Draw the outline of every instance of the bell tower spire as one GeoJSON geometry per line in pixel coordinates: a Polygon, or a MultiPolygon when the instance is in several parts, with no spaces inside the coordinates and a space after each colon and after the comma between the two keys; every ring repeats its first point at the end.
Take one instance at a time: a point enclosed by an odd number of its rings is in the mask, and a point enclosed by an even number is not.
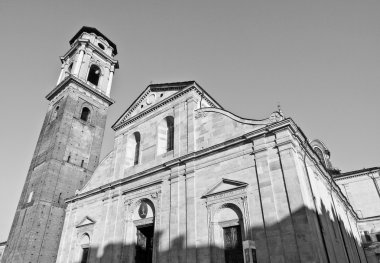
{"type": "Polygon", "coordinates": [[[74,195],[77,189],[81,189],[91,176],[98,164],[107,116],[108,107],[114,103],[110,96],[112,81],[114,70],[118,68],[118,61],[113,58],[117,53],[116,45],[104,35],[95,28],[87,27],[82,27],[76,35],[69,42],[71,47],[61,58],[62,65],[57,84],[46,97],[49,102],[48,108],[15,215],[4,254],[1,263],[16,262],[55,262],[64,220],[66,205],[64,200],[74,195]]]}
{"type": "Polygon", "coordinates": [[[109,97],[111,89],[112,81],[115,69],[119,67],[118,61],[113,58],[117,53],[116,45],[104,35],[95,28],[87,27],[82,27],[74,37],[70,41],[71,48],[69,50],[61,59],[62,65],[57,84],[58,85],[68,77],[73,76],[109,97]]]}

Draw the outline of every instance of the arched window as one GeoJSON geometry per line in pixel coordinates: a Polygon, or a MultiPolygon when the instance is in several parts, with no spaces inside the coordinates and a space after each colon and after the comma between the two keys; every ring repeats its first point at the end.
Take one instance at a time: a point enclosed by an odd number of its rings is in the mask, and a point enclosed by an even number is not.
{"type": "Polygon", "coordinates": [[[171,151],[174,149],[174,118],[170,116],[168,117],[167,117],[161,121],[158,127],[158,134],[157,153],[158,155],[171,151]]]}
{"type": "Polygon", "coordinates": [[[81,118],[80,116],[81,120],[88,122],[87,121],[89,120],[90,114],[91,112],[89,108],[85,107],[83,107],[81,114],[81,118]]]}
{"type": "Polygon", "coordinates": [[[83,234],[79,243],[80,247],[79,249],[80,251],[80,261],[81,263],[85,263],[89,262],[90,248],[90,238],[88,234],[83,234]]]}
{"type": "Polygon", "coordinates": [[[314,150],[318,156],[320,160],[323,164],[325,164],[324,160],[324,156],[322,150],[319,148],[318,147],[314,147],[314,150]]]}
{"type": "Polygon", "coordinates": [[[140,150],[141,140],[141,136],[139,132],[136,132],[128,136],[127,140],[126,159],[127,165],[128,167],[133,166],[139,164],[140,158],[140,150]]]}
{"type": "Polygon", "coordinates": [[[370,236],[368,231],[364,231],[364,235],[366,243],[367,242],[372,242],[371,236],[370,236]]]}
{"type": "Polygon", "coordinates": [[[70,74],[71,74],[73,66],[73,63],[71,63],[68,68],[67,72],[70,74]]]}
{"type": "Polygon", "coordinates": [[[57,117],[58,112],[59,108],[59,105],[58,107],[57,105],[53,112],[51,118],[50,122],[51,121],[52,121],[56,119],[57,117]]]}
{"type": "Polygon", "coordinates": [[[139,163],[140,147],[140,133],[136,132],[135,134],[134,132],[135,138],[135,147],[134,154],[135,152],[134,157],[134,165],[137,165],[139,163]]]}
{"type": "Polygon", "coordinates": [[[92,65],[90,68],[89,73],[87,79],[87,81],[91,83],[96,86],[98,85],[101,72],[100,68],[96,65],[92,65]]]}

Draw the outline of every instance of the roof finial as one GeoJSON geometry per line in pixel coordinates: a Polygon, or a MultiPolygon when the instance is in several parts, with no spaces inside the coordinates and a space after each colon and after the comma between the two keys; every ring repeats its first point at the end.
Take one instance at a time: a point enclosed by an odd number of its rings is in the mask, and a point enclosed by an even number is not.
{"type": "Polygon", "coordinates": [[[280,102],[277,102],[278,113],[282,116],[283,116],[283,111],[282,113],[280,102]]]}

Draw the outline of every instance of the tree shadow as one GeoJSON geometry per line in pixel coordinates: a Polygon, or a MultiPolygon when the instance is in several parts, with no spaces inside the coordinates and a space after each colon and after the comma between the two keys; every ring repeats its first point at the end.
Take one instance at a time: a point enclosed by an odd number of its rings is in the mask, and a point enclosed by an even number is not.
{"type": "MultiPolygon", "coordinates": [[[[333,204],[328,208],[320,201],[318,213],[308,208],[304,207],[292,213],[287,217],[271,225],[266,225],[262,228],[256,227],[250,229],[248,238],[255,241],[256,251],[256,261],[245,261],[264,263],[296,262],[357,263],[369,263],[373,262],[367,259],[358,236],[354,234],[355,228],[347,218],[341,218],[345,215],[339,216],[333,204]]],[[[153,262],[159,263],[176,262],[198,262],[202,263],[225,262],[224,257],[218,258],[213,257],[214,254],[224,255],[225,251],[221,246],[210,245],[202,246],[188,246],[186,242],[186,236],[181,235],[173,239],[166,250],[161,248],[161,242],[163,238],[163,232],[155,231],[154,236],[155,240],[154,245],[158,247],[153,255],[153,262]]],[[[136,244],[128,244],[121,242],[111,242],[102,247],[91,246],[88,263],[131,263],[135,262],[136,244]]],[[[75,263],[82,263],[78,259],[75,263]]],[[[240,251],[245,256],[245,251],[240,251]]]]}

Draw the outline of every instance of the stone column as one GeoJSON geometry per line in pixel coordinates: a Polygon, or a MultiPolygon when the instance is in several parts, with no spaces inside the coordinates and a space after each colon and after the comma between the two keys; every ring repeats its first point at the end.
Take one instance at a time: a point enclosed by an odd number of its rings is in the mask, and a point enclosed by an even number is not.
{"type": "Polygon", "coordinates": [[[109,75],[107,87],[106,91],[106,95],[109,96],[110,96],[111,88],[113,79],[114,71],[114,66],[111,66],[109,75]]]}
{"type": "Polygon", "coordinates": [[[178,104],[174,105],[173,109],[174,111],[174,147],[173,152],[174,157],[179,157],[181,148],[180,135],[182,129],[181,124],[181,119],[183,116],[181,113],[183,106],[182,102],[178,104]]]}
{"type": "Polygon", "coordinates": [[[180,262],[179,252],[183,244],[183,241],[179,235],[179,193],[179,178],[177,174],[178,167],[172,169],[171,173],[170,186],[170,219],[169,217],[170,222],[169,226],[170,240],[170,247],[169,254],[170,257],[168,262],[180,262]]]}
{"type": "Polygon", "coordinates": [[[188,143],[187,141],[188,137],[188,126],[187,101],[185,101],[180,104],[179,111],[179,116],[180,120],[179,125],[179,142],[179,154],[180,156],[185,155],[188,151],[187,147],[188,143]]]}
{"type": "Polygon", "coordinates": [[[185,171],[181,169],[181,172],[179,173],[178,182],[178,222],[178,246],[179,244],[178,250],[178,254],[179,262],[186,262],[187,254],[187,211],[186,186],[187,182],[186,181],[186,176],[183,172],[185,171]]]}
{"type": "Polygon", "coordinates": [[[292,216],[291,206],[289,193],[285,179],[285,175],[282,167],[279,153],[275,143],[275,135],[271,135],[267,134],[266,137],[254,141],[254,146],[258,151],[255,156],[258,176],[258,180],[261,196],[267,241],[270,245],[268,246],[271,262],[301,262],[292,216]]]}
{"type": "Polygon", "coordinates": [[[83,59],[84,53],[84,46],[83,43],[79,50],[79,54],[75,64],[74,67],[73,71],[73,75],[74,75],[78,76],[80,69],[83,59]]]}
{"type": "MultiPolygon", "coordinates": [[[[275,204],[276,203],[270,174],[266,141],[266,137],[264,137],[253,140],[254,148],[253,146],[254,152],[257,175],[258,187],[260,195],[260,202],[262,207],[262,211],[265,230],[264,236],[262,238],[268,243],[268,259],[261,256],[261,252],[258,252],[258,257],[266,260],[265,262],[285,262],[284,251],[281,236],[281,232],[275,204]]],[[[262,240],[258,241],[262,243],[262,240]]]]}
{"type": "MultiPolygon", "coordinates": [[[[266,238],[265,227],[262,208],[261,200],[261,195],[259,186],[258,181],[258,176],[256,170],[256,164],[252,169],[252,177],[254,177],[248,189],[249,189],[247,194],[248,202],[248,208],[250,215],[250,235],[249,239],[251,239],[255,242],[256,250],[256,257],[258,262],[266,263],[269,262],[268,246],[266,238]]],[[[252,155],[246,158],[251,158],[251,162],[255,164],[255,153],[251,154],[252,155]]]]}
{"type": "Polygon", "coordinates": [[[158,229],[154,231],[159,234],[159,245],[158,256],[159,254],[158,261],[160,263],[164,263],[169,262],[169,254],[171,249],[170,238],[170,223],[171,201],[171,183],[169,177],[163,181],[162,186],[161,206],[160,217],[160,225],[158,229]]]}
{"type": "Polygon", "coordinates": [[[186,186],[186,207],[187,205],[186,211],[187,215],[186,230],[186,238],[187,252],[186,257],[187,255],[186,262],[189,263],[196,263],[196,235],[197,231],[196,226],[196,221],[195,198],[195,175],[194,171],[193,162],[186,163],[186,173],[185,177],[186,181],[185,180],[186,186]]]}
{"type": "Polygon", "coordinates": [[[61,69],[59,77],[56,85],[58,85],[63,79],[65,71],[65,64],[64,62],[61,66],[61,69]]]}
{"type": "Polygon", "coordinates": [[[194,112],[196,108],[197,104],[197,101],[193,98],[192,98],[187,101],[187,152],[189,153],[194,151],[195,149],[195,137],[194,116],[194,112]]]}

